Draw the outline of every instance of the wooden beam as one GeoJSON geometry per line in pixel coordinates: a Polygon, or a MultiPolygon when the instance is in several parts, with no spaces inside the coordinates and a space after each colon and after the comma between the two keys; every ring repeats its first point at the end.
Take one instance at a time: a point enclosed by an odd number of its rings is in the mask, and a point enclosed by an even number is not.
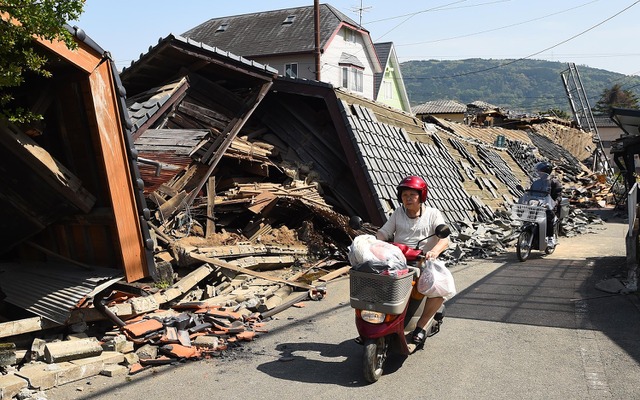
{"type": "Polygon", "coordinates": [[[215,188],[215,177],[213,176],[208,179],[207,194],[207,216],[206,233],[206,237],[209,237],[215,234],[215,221],[214,206],[216,193],[215,188]]]}
{"type": "Polygon", "coordinates": [[[226,135],[225,141],[216,152],[210,163],[210,166],[204,178],[200,182],[196,188],[192,190],[187,200],[187,205],[191,205],[194,201],[195,197],[205,184],[205,180],[212,174],[222,156],[238,133],[239,132],[261,102],[273,84],[271,81],[262,85],[261,89],[250,108],[239,118],[237,123],[233,122],[237,120],[234,118],[228,127],[229,131],[225,130],[221,135],[226,135]]]}
{"type": "Polygon", "coordinates": [[[244,268],[233,265],[220,259],[208,257],[204,256],[205,255],[191,253],[190,257],[206,263],[209,263],[222,268],[236,272],[253,276],[259,277],[271,281],[285,283],[292,286],[297,287],[304,289],[314,289],[315,287],[311,285],[306,284],[297,282],[293,282],[283,279],[271,276],[267,274],[256,271],[249,270],[244,268]]]}

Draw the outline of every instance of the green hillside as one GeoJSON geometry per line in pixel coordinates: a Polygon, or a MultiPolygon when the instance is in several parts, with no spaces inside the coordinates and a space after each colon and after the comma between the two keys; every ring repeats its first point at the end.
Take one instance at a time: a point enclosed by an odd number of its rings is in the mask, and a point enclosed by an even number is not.
{"type": "MultiPolygon", "coordinates": [[[[401,62],[401,70],[410,101],[412,106],[435,100],[457,100],[465,104],[480,100],[515,111],[534,112],[545,111],[551,108],[556,108],[571,112],[561,75],[569,67],[566,63],[537,60],[525,60],[467,59],[450,61],[427,60],[401,62]]],[[[598,100],[603,90],[617,83],[624,89],[629,89],[640,96],[640,76],[628,76],[610,71],[576,65],[591,108],[598,100]]]]}

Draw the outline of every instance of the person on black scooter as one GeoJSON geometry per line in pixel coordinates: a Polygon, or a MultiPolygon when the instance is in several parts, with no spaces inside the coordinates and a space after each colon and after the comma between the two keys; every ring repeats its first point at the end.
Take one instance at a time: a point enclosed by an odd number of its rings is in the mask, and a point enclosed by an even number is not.
{"type": "MultiPolygon", "coordinates": [[[[420,240],[435,233],[436,226],[446,224],[440,211],[425,204],[427,198],[428,188],[427,183],[421,178],[417,176],[408,176],[401,181],[397,187],[397,198],[402,205],[394,211],[383,226],[376,232],[376,239],[401,243],[414,248],[420,240]]],[[[421,343],[427,338],[427,333],[424,328],[442,305],[445,300],[441,297],[427,298],[423,312],[418,321],[417,326],[413,334],[412,341],[417,344],[421,343]]],[[[448,238],[440,238],[433,236],[423,242],[423,251],[427,259],[436,259],[440,253],[448,248],[448,238]]]]}
{"type": "Polygon", "coordinates": [[[554,177],[550,176],[553,170],[553,165],[548,162],[544,161],[536,164],[535,167],[536,178],[532,183],[530,189],[534,195],[542,193],[546,193],[547,195],[545,201],[547,203],[546,218],[546,234],[547,246],[552,247],[556,245],[553,232],[553,224],[555,216],[555,212],[557,201],[561,194],[563,189],[560,181],[554,177]]]}

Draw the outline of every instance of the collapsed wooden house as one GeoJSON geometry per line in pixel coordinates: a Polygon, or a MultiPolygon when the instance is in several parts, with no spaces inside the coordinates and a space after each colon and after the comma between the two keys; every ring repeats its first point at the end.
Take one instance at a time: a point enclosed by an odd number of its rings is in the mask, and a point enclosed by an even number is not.
{"type": "Polygon", "coordinates": [[[153,244],[145,220],[149,215],[135,158],[135,153],[125,112],[125,93],[114,64],[107,53],[77,28],[70,29],[78,45],[77,50],[70,50],[61,42],[34,40],[34,46],[49,59],[45,68],[52,72],[53,78],[28,76],[25,83],[11,92],[17,105],[41,114],[44,120],[28,125],[17,125],[5,121],[0,128],[0,148],[3,174],[0,179],[2,211],[0,258],[2,262],[2,290],[6,296],[3,303],[25,309],[37,316],[30,330],[50,322],[64,323],[75,305],[107,281],[121,280],[134,281],[148,276],[153,269],[153,244]]]}
{"type": "MultiPolygon", "coordinates": [[[[119,76],[109,54],[76,29],[79,50],[71,51],[60,44],[36,42],[50,57],[54,81],[34,79],[14,93],[23,106],[43,113],[45,125],[31,127],[7,125],[0,127],[3,219],[0,287],[4,293],[0,338],[15,338],[24,333],[105,319],[117,328],[100,336],[101,346],[88,339],[91,352],[109,348],[140,355],[140,361],[128,366],[131,374],[147,366],[199,358],[221,351],[233,342],[249,340],[264,329],[259,321],[303,300],[323,298],[326,282],[348,272],[346,253],[355,233],[348,225],[348,217],[358,215],[370,223],[367,228],[379,227],[398,205],[396,185],[405,175],[423,175],[429,183],[428,205],[440,208],[459,239],[469,235],[469,226],[508,219],[507,208],[521,193],[518,184],[526,181],[534,161],[543,156],[560,164],[568,183],[583,172],[579,140],[567,151],[545,132],[469,127],[434,118],[425,123],[416,117],[322,82],[282,77],[272,68],[178,36],[168,35],[119,76]],[[497,136],[505,137],[503,145],[496,145],[497,136]]],[[[496,238],[474,245],[481,252],[503,239],[496,238]]],[[[80,380],[87,369],[70,364],[63,367],[81,369],[82,373],[68,375],[80,380]]],[[[122,355],[109,355],[111,362],[124,363],[122,355]]],[[[28,381],[29,370],[16,374],[28,381]]],[[[34,374],[47,368],[35,365],[34,374]]]]}
{"type": "MultiPolygon", "coordinates": [[[[40,154],[55,154],[73,182],[60,185],[50,178],[48,184],[65,196],[65,207],[45,203],[40,211],[46,224],[21,235],[6,235],[15,243],[4,254],[4,261],[19,261],[44,276],[51,292],[53,270],[35,262],[55,260],[89,269],[86,275],[77,274],[53,291],[94,279],[99,267],[110,267],[100,289],[121,279],[131,283],[148,277],[168,279],[170,285],[175,276],[162,274],[165,266],[194,268],[209,263],[233,273],[222,280],[225,286],[244,267],[257,277],[262,270],[309,263],[340,266],[354,233],[347,225],[348,216],[358,215],[378,227],[398,205],[395,186],[405,175],[420,174],[430,183],[429,204],[442,210],[455,231],[462,225],[492,221],[520,194],[517,184],[526,180],[529,167],[540,156],[579,166],[580,162],[558,146],[548,145],[537,134],[513,130],[470,128],[435,119],[426,124],[413,115],[380,104],[322,82],[282,77],[272,68],[178,36],[169,35],[118,76],[108,54],[80,34],[80,55],[58,46],[41,44],[48,51],[58,51],[64,60],[54,65],[59,71],[70,72],[76,79],[67,89],[68,79],[55,86],[58,91],[39,91],[38,81],[24,91],[49,96],[47,114],[48,130],[33,139],[40,154]],[[507,136],[507,147],[495,146],[495,135],[507,136]],[[49,138],[72,148],[48,148],[49,138]],[[96,90],[104,82],[110,90],[96,90]],[[87,57],[95,63],[85,65],[87,57]]],[[[81,299],[95,295],[99,285],[94,283],[57,307],[57,315],[49,311],[51,301],[38,291],[31,292],[42,307],[31,307],[14,300],[14,304],[38,316],[34,330],[44,320],[65,323],[75,320],[71,313],[81,299]]],[[[41,197],[16,195],[7,203],[19,211],[41,197]]],[[[121,317],[135,315],[160,307],[137,308],[131,304],[114,313],[121,317]]],[[[13,268],[12,284],[22,284],[27,268],[13,268]]],[[[8,180],[2,184],[13,190],[34,188],[26,184],[19,188],[8,180]]],[[[15,127],[3,129],[7,136],[26,133],[15,127]]],[[[29,95],[17,96],[29,105],[29,95]]]]}

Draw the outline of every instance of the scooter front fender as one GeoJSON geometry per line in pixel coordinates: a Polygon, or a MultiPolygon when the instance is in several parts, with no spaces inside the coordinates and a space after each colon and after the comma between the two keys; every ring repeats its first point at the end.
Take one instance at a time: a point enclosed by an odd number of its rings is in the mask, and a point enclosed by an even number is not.
{"type": "Polygon", "coordinates": [[[403,313],[397,316],[396,318],[389,322],[385,322],[378,324],[372,324],[365,321],[356,315],[355,320],[358,333],[364,339],[374,339],[386,336],[390,334],[397,334],[404,338],[404,321],[406,313],[406,306],[403,313]]]}

